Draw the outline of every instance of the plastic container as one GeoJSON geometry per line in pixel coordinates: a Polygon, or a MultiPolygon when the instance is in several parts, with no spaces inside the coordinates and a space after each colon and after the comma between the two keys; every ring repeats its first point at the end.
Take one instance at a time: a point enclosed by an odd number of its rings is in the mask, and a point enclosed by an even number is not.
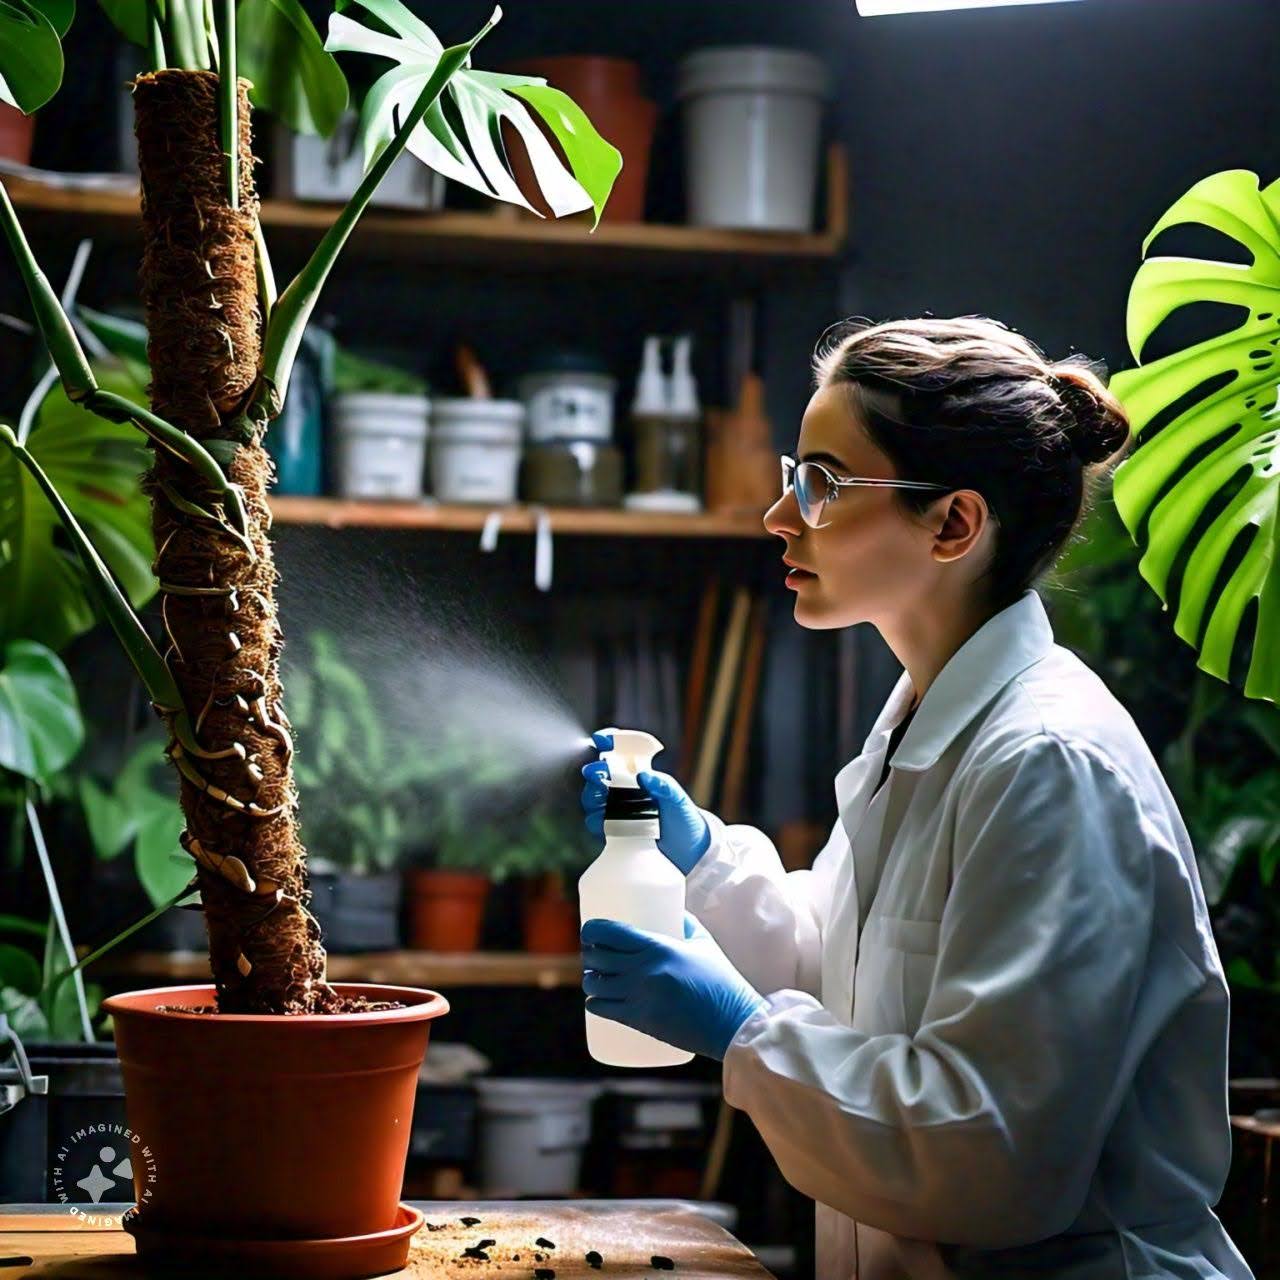
{"type": "Polygon", "coordinates": [[[476,1080],[479,1113],[480,1185],[486,1195],[510,1194],[544,1196],[567,1195],[578,1190],[582,1156],[591,1134],[591,1108],[603,1087],[597,1083],[580,1081],[496,1078],[476,1080]]]}
{"type": "Polygon", "coordinates": [[[613,439],[615,379],[589,357],[569,351],[545,358],[537,369],[523,376],[517,384],[518,394],[526,409],[529,442],[538,444],[567,440],[589,440],[606,443],[613,439]]]}
{"type": "MultiPolygon", "coordinates": [[[[634,496],[648,496],[649,509],[700,510],[702,433],[700,417],[666,414],[635,418],[633,425],[635,444],[636,483],[634,496]]],[[[634,504],[629,496],[628,505],[645,506],[644,501],[634,504]]]]}
{"type": "MultiPolygon", "coordinates": [[[[358,112],[346,111],[330,137],[294,133],[280,125],[276,132],[276,154],[284,156],[284,163],[278,167],[274,193],[279,197],[303,201],[345,203],[357,188],[366,170],[365,158],[358,142],[358,112]]],[[[440,209],[444,204],[445,178],[406,152],[396,159],[369,201],[372,205],[423,211],[440,209]]]]}
{"type": "Polygon", "coordinates": [[[459,399],[438,399],[433,406],[433,441],[430,464],[433,495],[442,502],[505,505],[515,501],[522,448],[524,405],[517,400],[459,399]]]}
{"type": "Polygon", "coordinates": [[[611,1197],[697,1197],[709,1148],[713,1137],[721,1092],[719,1084],[705,1081],[639,1076],[608,1080],[596,1112],[596,1124],[586,1162],[588,1185],[611,1197]]]}
{"type": "Polygon", "coordinates": [[[428,431],[429,400],[426,396],[379,392],[350,392],[335,396],[332,407],[332,426],[336,449],[335,479],[339,495],[352,498],[414,499],[422,497],[425,454],[428,431]]]}
{"type": "Polygon", "coordinates": [[[744,46],[702,49],[686,57],[679,64],[677,95],[685,102],[685,166],[688,177],[689,222],[697,226],[785,231],[812,230],[823,102],[830,89],[826,66],[813,55],[790,49],[744,46]]]}
{"type": "Polygon", "coordinates": [[[556,442],[531,446],[524,455],[522,492],[529,501],[558,506],[585,507],[615,507],[621,505],[623,496],[623,458],[620,450],[611,444],[585,440],[556,442]]]}
{"type": "MultiPolygon", "coordinates": [[[[600,754],[610,767],[604,822],[605,848],[578,881],[582,923],[594,918],[610,919],[677,938],[684,937],[685,877],[657,847],[659,827],[656,803],[636,783],[636,775],[651,768],[652,757],[664,748],[651,734],[633,730],[611,729],[615,749],[600,754]]],[[[693,1055],[617,1022],[585,1012],[588,1051],[597,1062],[621,1067],[652,1068],[681,1065],[692,1060],[693,1055]]]]}

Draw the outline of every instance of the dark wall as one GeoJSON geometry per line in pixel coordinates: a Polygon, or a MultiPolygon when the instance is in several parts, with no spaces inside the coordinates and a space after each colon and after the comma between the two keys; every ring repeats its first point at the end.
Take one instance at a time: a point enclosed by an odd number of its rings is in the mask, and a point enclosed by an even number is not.
{"type": "Polygon", "coordinates": [[[854,249],[842,296],[848,312],[875,315],[988,313],[1020,329],[1056,356],[1076,347],[1119,368],[1130,362],[1124,338],[1124,305],[1143,239],[1159,215],[1195,181],[1222,168],[1252,168],[1266,183],[1280,175],[1280,98],[1275,89],[1280,57],[1280,7],[1272,0],[1109,0],[856,20],[851,0],[841,127],[852,148],[854,249]]]}

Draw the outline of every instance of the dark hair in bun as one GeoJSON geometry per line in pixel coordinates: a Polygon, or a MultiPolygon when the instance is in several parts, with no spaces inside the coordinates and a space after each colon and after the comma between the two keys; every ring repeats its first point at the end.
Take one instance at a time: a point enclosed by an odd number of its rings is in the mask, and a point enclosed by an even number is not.
{"type": "MultiPolygon", "coordinates": [[[[817,386],[847,386],[852,414],[878,448],[889,456],[899,477],[980,492],[998,526],[995,551],[986,573],[991,601],[997,608],[1013,602],[1051,566],[1089,508],[1095,484],[1121,460],[1131,440],[1125,409],[1105,385],[1101,368],[1077,356],[1051,365],[1036,345],[995,320],[970,315],[961,318],[842,322],[825,333],[813,358],[817,386]]],[[[923,512],[939,495],[926,491],[895,490],[895,499],[912,512],[923,512]]]]}
{"type": "Polygon", "coordinates": [[[1049,381],[1058,394],[1069,417],[1064,429],[1075,453],[1086,466],[1105,461],[1124,447],[1129,437],[1129,423],[1123,408],[1090,367],[1078,363],[1062,362],[1049,368],[1049,381]]]}

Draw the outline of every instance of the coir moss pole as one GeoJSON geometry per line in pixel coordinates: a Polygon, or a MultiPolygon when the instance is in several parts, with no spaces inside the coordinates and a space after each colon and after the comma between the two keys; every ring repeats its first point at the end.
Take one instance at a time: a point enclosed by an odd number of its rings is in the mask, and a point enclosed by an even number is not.
{"type": "Polygon", "coordinates": [[[334,1011],[343,1002],[326,984],[319,927],[307,909],[305,856],[296,825],[291,739],[277,670],[282,639],[274,601],[276,574],[268,535],[270,461],[258,438],[245,438],[243,410],[258,376],[261,340],[253,234],[257,211],[246,84],[239,83],[239,208],[230,208],[219,134],[216,74],[168,69],[141,76],[134,85],[145,249],[140,276],[148,328],[153,410],[211,448],[244,494],[249,526],[245,539],[215,517],[217,499],[190,466],[159,448],[145,485],[151,499],[168,663],[197,734],[200,756],[171,747],[181,775],[181,801],[188,828],[183,841],[196,862],[208,930],[212,971],[220,1012],[298,1013],[334,1011]]]}

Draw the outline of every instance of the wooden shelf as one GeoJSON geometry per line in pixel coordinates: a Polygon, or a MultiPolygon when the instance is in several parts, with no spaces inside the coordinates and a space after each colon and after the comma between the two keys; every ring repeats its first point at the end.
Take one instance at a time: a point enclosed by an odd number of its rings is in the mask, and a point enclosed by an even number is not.
{"type": "MultiPolygon", "coordinates": [[[[352,500],[321,497],[276,497],[272,499],[273,521],[278,525],[301,525],[340,528],[418,529],[431,531],[479,533],[491,513],[490,509],[425,503],[352,500]]],[[[756,539],[768,537],[759,515],[656,513],[609,509],[546,508],[554,535],[593,535],[609,537],[756,539]]],[[[502,533],[530,534],[536,529],[536,510],[523,506],[499,508],[502,533]]]]}
{"type": "MultiPolygon", "coordinates": [[[[842,252],[847,232],[847,164],[842,146],[832,143],[827,156],[827,205],[824,230],[807,234],[724,230],[678,225],[603,222],[593,233],[585,216],[541,220],[510,205],[498,204],[491,213],[447,211],[420,213],[371,208],[361,218],[347,251],[358,258],[384,258],[556,269],[571,266],[621,270],[694,268],[757,274],[828,263],[842,252]]],[[[5,186],[19,212],[40,215],[39,221],[27,218],[29,232],[60,224],[77,234],[98,234],[121,238],[139,234],[139,199],[134,192],[62,190],[18,178],[5,178],[5,186]]],[[[338,206],[268,199],[262,202],[261,217],[270,242],[314,244],[333,221],[338,206]]]]}
{"type": "MultiPolygon", "coordinates": [[[[444,990],[467,986],[515,986],[549,989],[578,986],[582,981],[581,957],[576,953],[563,956],[505,952],[443,953],[409,950],[358,954],[330,954],[327,958],[327,979],[332,982],[369,982],[444,990]]],[[[110,953],[92,966],[91,979],[126,977],[178,982],[210,982],[208,954],[193,951],[110,953]]]]}

